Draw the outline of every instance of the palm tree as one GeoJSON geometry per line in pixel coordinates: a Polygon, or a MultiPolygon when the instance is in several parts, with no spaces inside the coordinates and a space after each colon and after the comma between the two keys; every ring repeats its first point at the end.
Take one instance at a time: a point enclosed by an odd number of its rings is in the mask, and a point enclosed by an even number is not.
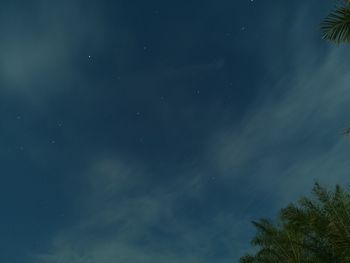
{"type": "Polygon", "coordinates": [[[257,230],[257,234],[252,241],[252,245],[258,248],[258,252],[253,255],[247,255],[241,258],[241,263],[262,263],[279,262],[298,263],[311,262],[327,263],[350,262],[350,194],[337,185],[335,191],[328,191],[316,183],[313,190],[313,198],[302,198],[295,204],[291,204],[281,210],[276,225],[265,219],[253,223],[257,230]]]}
{"type": "Polygon", "coordinates": [[[293,226],[286,223],[281,217],[279,221],[276,225],[266,219],[262,219],[257,222],[253,222],[253,223],[257,230],[257,234],[251,242],[253,246],[257,246],[261,249],[254,255],[247,255],[241,259],[241,263],[247,263],[262,262],[266,263],[281,262],[286,262],[290,263],[297,262],[299,263],[304,262],[312,262],[310,257],[308,261],[304,260],[307,258],[304,254],[303,248],[298,244],[301,244],[303,240],[303,233],[293,226]]]}
{"type": "Polygon", "coordinates": [[[343,43],[350,43],[350,0],[342,0],[339,6],[334,9],[321,23],[321,28],[323,32],[323,38],[330,41],[334,42],[338,44],[343,43]]]}
{"type": "Polygon", "coordinates": [[[303,233],[304,239],[302,245],[303,249],[309,252],[320,262],[350,262],[350,194],[337,185],[335,191],[328,191],[316,183],[313,189],[314,199],[305,198],[301,198],[297,204],[292,204],[281,210],[281,216],[296,228],[303,233]]]}

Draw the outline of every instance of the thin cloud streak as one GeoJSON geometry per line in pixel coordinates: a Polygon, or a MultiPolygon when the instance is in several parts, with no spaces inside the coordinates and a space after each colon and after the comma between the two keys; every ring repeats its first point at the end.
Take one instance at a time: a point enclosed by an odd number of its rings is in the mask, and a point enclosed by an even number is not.
{"type": "MultiPolygon", "coordinates": [[[[348,85],[350,78],[347,73],[350,65],[346,59],[348,52],[344,49],[331,49],[320,59],[319,50],[313,49],[311,44],[303,48],[295,42],[293,52],[271,62],[268,56],[264,62],[267,67],[273,67],[277,64],[288,64],[290,70],[282,75],[277,73],[273,86],[267,87],[269,94],[261,94],[259,100],[240,123],[227,123],[220,128],[210,142],[207,149],[208,163],[192,170],[187,170],[188,177],[182,176],[164,185],[158,184],[141,164],[127,163],[118,157],[96,158],[82,176],[83,186],[77,193],[77,204],[80,216],[76,223],[58,232],[52,239],[49,250],[35,255],[36,262],[45,263],[58,263],[62,262],[77,263],[83,262],[102,263],[115,260],[135,262],[214,262],[230,262],[241,255],[249,245],[247,238],[250,232],[250,219],[267,216],[300,195],[308,193],[314,181],[318,180],[324,183],[346,182],[349,169],[348,159],[349,145],[347,139],[341,136],[340,130],[348,124],[348,107],[350,100],[348,85]],[[194,224],[178,216],[184,211],[180,209],[187,201],[200,200],[207,195],[205,166],[210,166],[212,172],[218,174],[227,183],[231,192],[245,192],[237,207],[222,207],[221,213],[210,214],[210,225],[194,224]],[[225,258],[219,258],[218,251],[222,250],[225,258]]],[[[179,71],[180,74],[194,73],[216,69],[215,65],[200,66],[179,71]]],[[[299,26],[292,26],[287,39],[296,39],[308,31],[300,33],[299,26]]],[[[305,12],[299,16],[296,24],[305,24],[305,12]]],[[[271,71],[277,72],[274,67],[271,71]]],[[[272,49],[270,56],[274,54],[272,49]]]]}
{"type": "MultiPolygon", "coordinates": [[[[315,50],[310,44],[304,47],[296,46],[292,53],[282,57],[291,69],[283,74],[276,76],[275,85],[268,87],[260,97],[254,108],[247,113],[241,122],[223,127],[211,141],[210,152],[215,152],[213,165],[217,167],[221,174],[233,181],[239,180],[245,183],[247,188],[255,195],[252,199],[247,192],[247,196],[251,203],[257,202],[263,207],[272,205],[276,210],[282,205],[294,200],[301,194],[307,194],[316,180],[326,184],[343,183],[348,183],[346,172],[350,169],[346,161],[349,151],[349,141],[341,135],[341,130],[349,124],[348,115],[350,100],[350,90],[348,86],[350,79],[348,72],[350,64],[346,59],[349,53],[344,49],[338,47],[329,49],[320,57],[319,50],[315,50]],[[266,204],[268,198],[274,204],[266,204]]],[[[300,31],[299,27],[292,27],[290,34],[292,39],[297,39],[299,35],[308,34],[300,31]]],[[[297,25],[306,20],[305,13],[301,12],[300,16],[297,20],[297,25]]]]}
{"type": "Polygon", "coordinates": [[[210,262],[214,256],[215,248],[221,244],[239,246],[240,236],[244,235],[241,230],[245,220],[234,220],[232,215],[224,212],[213,216],[210,225],[204,226],[195,226],[185,221],[181,216],[181,200],[190,201],[201,196],[193,193],[193,184],[198,185],[198,181],[203,180],[196,177],[182,182],[182,187],[178,187],[179,182],[174,182],[168,185],[153,185],[149,175],[141,167],[124,163],[118,158],[110,157],[95,162],[87,173],[86,186],[80,194],[78,201],[81,217],[76,224],[58,233],[53,239],[49,251],[33,256],[37,262],[50,263],[68,262],[72,263],[87,262],[93,262],[106,263],[114,260],[136,262],[210,262]],[[227,231],[227,224],[231,225],[227,231]]]}

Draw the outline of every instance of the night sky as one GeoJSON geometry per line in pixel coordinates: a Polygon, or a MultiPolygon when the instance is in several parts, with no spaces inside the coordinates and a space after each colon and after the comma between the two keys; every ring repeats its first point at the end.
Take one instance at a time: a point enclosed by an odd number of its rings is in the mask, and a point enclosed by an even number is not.
{"type": "Polygon", "coordinates": [[[326,186],[349,183],[350,157],[350,139],[341,134],[342,128],[349,126],[350,84],[350,49],[345,45],[336,46],[322,40],[319,23],[332,7],[333,1],[223,0],[219,1],[103,0],[70,0],[50,1],[0,0],[0,164],[1,172],[0,195],[0,262],[13,263],[215,263],[238,262],[239,257],[250,250],[250,240],[254,233],[251,221],[264,217],[274,217],[279,209],[300,196],[309,194],[315,180],[326,186]]]}

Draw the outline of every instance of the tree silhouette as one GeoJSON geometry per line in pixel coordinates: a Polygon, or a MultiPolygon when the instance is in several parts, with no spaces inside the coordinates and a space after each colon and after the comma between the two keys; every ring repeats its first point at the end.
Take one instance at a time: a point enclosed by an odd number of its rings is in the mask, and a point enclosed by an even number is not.
{"type": "Polygon", "coordinates": [[[297,263],[310,262],[326,263],[350,262],[350,193],[337,185],[334,191],[329,191],[316,183],[312,191],[314,197],[310,198],[303,197],[295,204],[290,204],[286,208],[281,209],[276,223],[263,219],[253,223],[257,231],[256,235],[251,242],[258,250],[254,255],[247,255],[241,258],[240,263],[253,263],[257,262],[261,263],[280,262],[297,263]]]}
{"type": "Polygon", "coordinates": [[[321,28],[323,32],[323,38],[338,44],[343,43],[350,43],[350,0],[343,0],[321,23],[321,28]]]}

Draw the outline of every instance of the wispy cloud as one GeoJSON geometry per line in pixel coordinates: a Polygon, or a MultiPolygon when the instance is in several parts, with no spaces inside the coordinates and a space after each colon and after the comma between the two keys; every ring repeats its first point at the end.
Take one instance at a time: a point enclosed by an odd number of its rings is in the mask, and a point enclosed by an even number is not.
{"type": "Polygon", "coordinates": [[[182,202],[191,202],[200,196],[192,193],[193,185],[198,185],[199,178],[195,176],[183,181],[176,180],[169,184],[162,185],[155,183],[151,175],[137,165],[124,163],[118,158],[104,158],[97,161],[90,167],[84,180],[86,183],[78,198],[80,218],[76,224],[58,233],[53,239],[50,251],[34,257],[39,262],[51,263],[68,262],[72,263],[85,262],[97,262],[101,263],[114,261],[141,262],[210,262],[215,256],[219,262],[223,261],[216,254],[219,245],[226,251],[228,245],[239,246],[239,236],[244,234],[240,230],[245,221],[234,220],[230,214],[222,213],[211,216],[212,220],[209,225],[194,225],[184,219],[183,214],[187,212],[180,208],[186,205],[182,202]],[[230,225],[229,229],[225,228],[230,225]]]}
{"type": "MultiPolygon", "coordinates": [[[[100,263],[117,261],[134,262],[192,262],[230,262],[238,257],[249,244],[247,237],[251,231],[249,220],[253,217],[268,216],[301,194],[307,194],[315,180],[330,184],[347,182],[349,167],[349,140],[341,135],[341,129],[349,123],[348,116],[350,101],[348,51],[344,48],[325,49],[323,56],[313,47],[318,45],[307,37],[309,31],[300,31],[300,26],[307,21],[304,11],[296,20],[296,24],[282,34],[288,35],[285,41],[294,41],[287,54],[276,58],[276,50],[270,50],[262,64],[273,73],[271,84],[264,82],[269,78],[262,77],[262,89],[258,100],[239,123],[225,123],[208,142],[207,163],[186,169],[185,174],[165,182],[159,180],[141,164],[127,162],[118,156],[96,158],[81,178],[82,186],[77,192],[77,205],[80,217],[70,226],[57,232],[49,245],[50,249],[35,256],[35,261],[42,263],[78,263],[83,262],[100,263]],[[208,221],[202,222],[190,220],[186,204],[194,201],[199,203],[208,200],[210,184],[205,169],[210,166],[211,172],[221,175],[220,179],[228,186],[222,191],[239,192],[238,206],[222,207],[214,214],[208,211],[208,221]],[[277,65],[285,67],[282,73],[277,65]],[[310,41],[310,45],[304,45],[304,41],[310,41]]],[[[205,65],[180,71],[179,74],[214,69],[223,65],[219,62],[217,66],[205,65]]]]}
{"type": "MultiPolygon", "coordinates": [[[[58,4],[37,1],[37,3],[30,6],[29,10],[4,7],[6,13],[3,17],[2,30],[3,39],[0,44],[0,51],[1,91],[19,96],[33,102],[39,102],[48,97],[55,97],[63,91],[68,91],[88,83],[83,67],[92,62],[93,54],[98,54],[112,43],[107,43],[106,37],[109,33],[110,28],[106,26],[102,11],[92,3],[86,5],[80,1],[62,1],[58,4]]],[[[114,45],[110,56],[118,56],[118,63],[123,63],[123,57],[130,55],[129,49],[134,43],[130,32],[122,27],[113,27],[113,33],[119,41],[114,45]]]]}
{"type": "MultiPolygon", "coordinates": [[[[291,52],[276,58],[272,50],[266,53],[266,62],[267,71],[274,73],[272,84],[263,83],[259,99],[239,123],[231,124],[222,128],[212,140],[211,152],[216,152],[214,164],[220,172],[231,180],[244,182],[246,187],[250,190],[246,197],[252,202],[257,202],[262,207],[273,207],[276,212],[279,206],[293,200],[301,194],[307,194],[316,180],[327,184],[346,183],[348,179],[349,164],[347,163],[349,151],[349,139],[342,136],[341,130],[349,124],[349,106],[350,102],[349,75],[350,64],[347,59],[349,53],[345,48],[337,47],[321,50],[316,48],[317,44],[309,35],[313,34],[312,30],[303,30],[297,26],[292,26],[286,41],[292,41],[294,48],[291,52]],[[289,70],[282,72],[274,68],[278,64],[289,70]],[[267,204],[265,198],[269,199],[274,204],[267,204]],[[274,57],[270,64],[269,57],[274,57]],[[300,36],[305,37],[301,41],[300,36]]],[[[305,11],[300,13],[296,20],[296,25],[305,24],[307,20],[305,11]]]]}

